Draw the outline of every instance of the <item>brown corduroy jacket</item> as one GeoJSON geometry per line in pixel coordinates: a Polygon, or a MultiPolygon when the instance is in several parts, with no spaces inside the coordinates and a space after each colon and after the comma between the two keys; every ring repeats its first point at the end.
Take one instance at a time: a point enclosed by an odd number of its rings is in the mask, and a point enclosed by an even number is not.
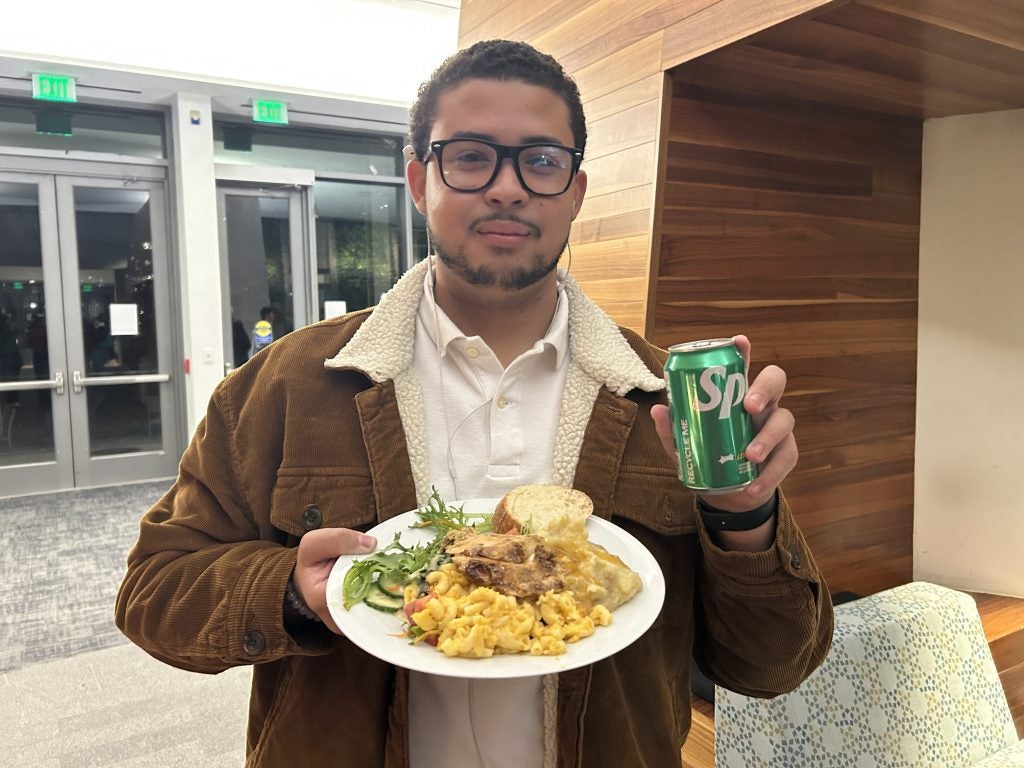
{"type": "MultiPolygon", "coordinates": [[[[407,767],[407,673],[367,654],[312,621],[291,635],[283,623],[283,598],[302,533],[317,527],[367,528],[422,504],[430,490],[422,441],[422,406],[411,364],[412,330],[424,273],[419,266],[399,282],[377,308],[294,331],[222,381],[181,462],[177,483],[144,517],[118,598],[115,620],[126,635],[156,658],[184,669],[212,674],[237,665],[254,664],[247,743],[247,766],[300,768],[326,765],[407,767]]],[[[575,486],[593,498],[596,514],[623,527],[650,549],[665,572],[666,601],[655,623],[640,639],[608,660],[558,675],[554,725],[546,737],[558,767],[679,766],[679,749],[690,727],[690,653],[713,680],[748,695],[771,696],[793,689],[822,661],[832,637],[832,609],[828,592],[784,499],[780,498],[775,541],[766,552],[723,552],[712,543],[697,517],[694,496],[682,486],[654,431],[648,409],[665,399],[660,380],[665,354],[628,330],[619,330],[568,280],[571,364],[556,448],[554,480],[575,486]]]]}

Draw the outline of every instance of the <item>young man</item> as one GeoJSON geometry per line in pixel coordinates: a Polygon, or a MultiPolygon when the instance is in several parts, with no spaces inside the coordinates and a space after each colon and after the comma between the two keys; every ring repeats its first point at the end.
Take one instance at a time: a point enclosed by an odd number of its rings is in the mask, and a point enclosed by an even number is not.
{"type": "Polygon", "coordinates": [[[777,486],[797,461],[791,414],[779,406],[786,375],[771,365],[752,382],[745,402],[760,429],[749,452],[760,464],[761,478],[749,489],[701,502],[677,481],[661,373],[666,353],[614,325],[556,266],[586,192],[584,119],[576,87],[554,60],[521,43],[490,40],[454,55],[425,83],[411,112],[410,194],[427,219],[434,256],[409,271],[375,308],[293,332],[224,380],[183,459],[178,483],[146,516],[118,600],[117,625],[153,656],[187,669],[213,673],[238,664],[254,664],[247,765],[264,766],[676,766],[690,722],[689,681],[691,653],[712,678],[741,692],[768,697],[794,688],[822,660],[832,635],[829,595],[777,486]],[[557,675],[492,682],[433,677],[390,666],[357,649],[338,634],[326,608],[325,581],[339,554],[369,552],[376,542],[358,531],[423,504],[435,485],[446,498],[492,497],[533,481],[572,485],[591,495],[596,511],[639,538],[656,556],[666,577],[667,602],[649,632],[621,652],[591,666],[557,675]],[[742,530],[709,534],[701,516],[727,513],[742,530]]]}

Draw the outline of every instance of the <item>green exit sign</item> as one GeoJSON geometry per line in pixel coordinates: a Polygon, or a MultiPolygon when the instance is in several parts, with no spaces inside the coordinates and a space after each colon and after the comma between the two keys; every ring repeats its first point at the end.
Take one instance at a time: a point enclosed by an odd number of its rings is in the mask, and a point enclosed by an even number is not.
{"type": "Polygon", "coordinates": [[[32,77],[33,87],[33,98],[40,100],[62,102],[77,102],[75,77],[61,75],[38,73],[33,73],[32,77]]]}
{"type": "Polygon", "coordinates": [[[254,122],[258,122],[284,125],[288,124],[288,118],[287,105],[282,102],[258,99],[252,99],[252,118],[254,122]]]}

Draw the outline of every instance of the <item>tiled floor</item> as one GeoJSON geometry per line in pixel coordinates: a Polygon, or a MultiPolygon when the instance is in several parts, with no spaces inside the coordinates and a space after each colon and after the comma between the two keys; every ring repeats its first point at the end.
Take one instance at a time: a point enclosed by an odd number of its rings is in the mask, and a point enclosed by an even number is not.
{"type": "Polygon", "coordinates": [[[250,670],[231,670],[215,677],[188,673],[164,665],[128,643],[113,624],[114,597],[124,572],[125,557],[136,537],[140,516],[169,487],[170,480],[0,500],[0,519],[6,530],[0,557],[0,764],[31,767],[138,766],[240,766],[244,761],[244,735],[250,670]]]}

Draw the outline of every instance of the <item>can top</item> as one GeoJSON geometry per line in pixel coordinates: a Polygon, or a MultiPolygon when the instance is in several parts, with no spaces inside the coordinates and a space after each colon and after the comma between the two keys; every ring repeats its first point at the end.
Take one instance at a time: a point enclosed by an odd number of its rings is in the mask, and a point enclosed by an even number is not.
{"type": "Polygon", "coordinates": [[[733,338],[719,338],[714,339],[694,341],[676,344],[668,347],[668,352],[689,352],[709,350],[734,345],[733,338]]]}

